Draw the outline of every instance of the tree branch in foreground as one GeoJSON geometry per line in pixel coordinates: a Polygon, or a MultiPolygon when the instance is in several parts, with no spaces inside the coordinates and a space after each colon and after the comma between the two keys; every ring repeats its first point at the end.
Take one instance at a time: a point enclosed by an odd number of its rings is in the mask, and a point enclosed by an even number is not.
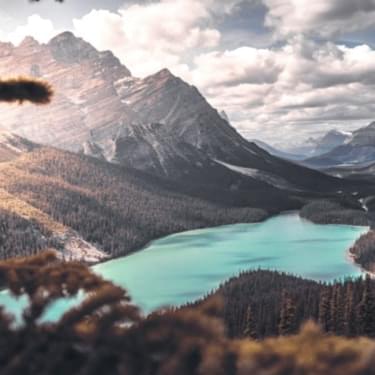
{"type": "Polygon", "coordinates": [[[20,77],[18,78],[8,79],[4,80],[0,80],[0,102],[16,102],[18,101],[21,105],[24,101],[28,101],[35,104],[48,104],[51,100],[53,93],[52,87],[46,82],[38,80],[31,78],[26,78],[20,77]]]}

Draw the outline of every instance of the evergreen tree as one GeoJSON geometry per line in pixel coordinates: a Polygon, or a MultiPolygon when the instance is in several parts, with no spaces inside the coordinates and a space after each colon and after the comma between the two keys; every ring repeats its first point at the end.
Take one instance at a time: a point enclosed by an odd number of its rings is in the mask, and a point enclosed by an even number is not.
{"type": "Polygon", "coordinates": [[[371,337],[375,337],[375,300],[373,292],[371,289],[371,279],[369,275],[366,276],[365,284],[361,301],[358,307],[357,314],[357,318],[359,330],[359,334],[365,335],[371,337]]]}
{"type": "Polygon", "coordinates": [[[322,329],[326,332],[330,332],[332,327],[331,320],[330,296],[329,292],[327,288],[324,288],[320,295],[319,307],[319,311],[318,322],[322,329]]]}
{"type": "Polygon", "coordinates": [[[354,306],[353,291],[353,285],[350,281],[347,285],[346,290],[345,296],[344,319],[344,334],[349,337],[354,336],[356,333],[356,323],[355,325],[356,319],[354,306]]]}
{"type": "Polygon", "coordinates": [[[337,301],[338,285],[334,285],[333,287],[332,294],[330,300],[330,308],[329,306],[330,312],[330,324],[328,332],[336,332],[337,326],[337,301]]]}
{"type": "Polygon", "coordinates": [[[254,318],[254,315],[253,310],[251,305],[249,303],[249,305],[246,311],[245,326],[244,332],[244,336],[247,337],[255,339],[258,337],[256,329],[256,322],[254,318]]]}
{"type": "Polygon", "coordinates": [[[343,293],[343,289],[341,284],[339,284],[336,290],[335,297],[335,325],[336,323],[335,329],[335,333],[340,336],[345,335],[345,305],[343,293]]]}
{"type": "Polygon", "coordinates": [[[281,303],[280,319],[279,326],[279,334],[284,336],[289,335],[295,333],[296,329],[296,306],[294,302],[291,297],[286,293],[288,292],[283,291],[281,303]]]}

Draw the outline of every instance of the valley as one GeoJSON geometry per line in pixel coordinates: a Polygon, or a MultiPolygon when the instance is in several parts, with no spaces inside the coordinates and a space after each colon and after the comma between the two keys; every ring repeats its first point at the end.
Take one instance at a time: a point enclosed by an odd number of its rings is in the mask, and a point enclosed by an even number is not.
{"type": "Polygon", "coordinates": [[[242,137],[221,113],[211,105],[197,89],[165,69],[143,79],[135,77],[110,51],[98,51],[93,46],[69,32],[63,32],[44,45],[29,37],[18,46],[2,42],[0,69],[4,75],[10,74],[10,67],[17,62],[18,73],[48,80],[56,93],[48,106],[12,105],[3,108],[0,141],[0,188],[13,204],[2,207],[6,212],[3,222],[7,235],[0,254],[3,259],[37,253],[48,248],[57,249],[61,259],[81,260],[91,264],[137,251],[153,240],[178,232],[227,224],[258,222],[284,211],[301,209],[307,205],[326,200],[334,207],[327,216],[317,218],[310,206],[305,217],[320,223],[333,223],[367,225],[367,215],[360,202],[371,197],[375,182],[352,178],[344,179],[322,173],[274,155],[242,137]]]}
{"type": "MultiPolygon", "coordinates": [[[[110,52],[99,52],[88,43],[68,32],[59,35],[44,45],[28,37],[18,46],[4,45],[0,68],[4,70],[17,58],[21,72],[51,81],[56,93],[50,105],[42,108],[12,106],[5,108],[0,139],[0,219],[4,235],[0,245],[2,259],[32,255],[54,248],[61,260],[75,260],[95,266],[96,272],[130,290],[135,302],[148,312],[165,305],[181,305],[200,298],[243,270],[270,269],[323,282],[361,274],[361,270],[345,257],[345,252],[373,221],[372,199],[375,181],[358,174],[328,174],[313,168],[298,154],[283,153],[259,141],[248,141],[233,128],[227,118],[209,104],[199,91],[166,69],[143,79],[137,78],[110,52]]],[[[347,134],[332,131],[321,139],[312,141],[315,156],[350,140],[347,134]]],[[[47,314],[55,319],[69,306],[63,302],[47,314]]],[[[5,304],[17,312],[20,306],[4,299],[5,304]]]]}

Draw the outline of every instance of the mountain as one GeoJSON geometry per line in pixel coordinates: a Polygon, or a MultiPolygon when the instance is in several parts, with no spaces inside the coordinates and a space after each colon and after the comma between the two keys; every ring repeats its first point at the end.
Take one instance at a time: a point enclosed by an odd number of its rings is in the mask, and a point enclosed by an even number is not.
{"type": "Polygon", "coordinates": [[[17,48],[9,43],[0,43],[0,70],[2,76],[15,75],[12,67],[17,66],[17,74],[34,76],[48,80],[54,88],[55,95],[50,106],[12,105],[2,110],[2,127],[34,142],[85,154],[128,168],[133,168],[176,183],[180,191],[193,197],[233,205],[265,208],[268,212],[299,206],[301,197],[295,197],[304,191],[310,194],[357,190],[353,183],[334,178],[279,158],[246,140],[230,125],[225,116],[212,107],[196,88],[177,77],[166,69],[143,79],[133,77],[128,69],[109,51],[99,52],[88,43],[68,31],[55,37],[48,44],[40,44],[28,36],[17,48]]]}
{"type": "Polygon", "coordinates": [[[374,121],[367,126],[359,129],[353,133],[353,138],[351,144],[354,146],[366,146],[366,145],[375,147],[375,121],[374,121]]]}
{"type": "Polygon", "coordinates": [[[321,136],[317,137],[311,137],[299,144],[288,147],[287,150],[290,153],[299,155],[304,156],[298,160],[301,160],[318,156],[324,154],[334,149],[334,148],[349,142],[352,136],[352,133],[334,129],[329,131],[321,136]]]}
{"type": "Polygon", "coordinates": [[[342,166],[364,166],[375,161],[375,122],[373,122],[369,125],[353,132],[349,141],[336,147],[330,151],[319,156],[307,159],[303,162],[305,165],[318,168],[328,168],[342,166]]]}
{"type": "Polygon", "coordinates": [[[345,132],[334,129],[335,130],[331,130],[321,137],[319,138],[310,140],[311,143],[315,145],[313,152],[314,155],[320,155],[329,152],[335,148],[345,144],[351,140],[353,134],[349,132],[345,132]]]}
{"type": "Polygon", "coordinates": [[[1,43],[0,62],[0,69],[2,76],[29,75],[46,79],[51,83],[55,90],[55,95],[50,106],[34,106],[26,104],[22,106],[14,105],[3,108],[1,127],[35,142],[64,148],[73,151],[79,151],[82,147],[83,143],[89,141],[110,142],[124,123],[127,123],[132,116],[132,110],[117,96],[114,84],[118,79],[128,77],[130,73],[111,52],[98,52],[89,44],[69,33],[64,33],[51,40],[48,44],[40,44],[28,36],[17,48],[8,43],[1,43]],[[17,73],[13,70],[17,65],[17,73]]]}

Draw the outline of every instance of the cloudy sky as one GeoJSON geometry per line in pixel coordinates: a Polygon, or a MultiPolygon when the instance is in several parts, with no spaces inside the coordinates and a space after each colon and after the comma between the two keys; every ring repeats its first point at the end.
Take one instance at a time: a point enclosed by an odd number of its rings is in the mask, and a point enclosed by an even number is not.
{"type": "Polygon", "coordinates": [[[233,125],[249,138],[260,138],[278,146],[294,143],[333,128],[348,130],[363,126],[375,119],[375,0],[137,0],[67,0],[62,4],[47,0],[33,4],[25,0],[0,0],[0,39],[19,43],[25,35],[31,35],[43,43],[59,32],[69,30],[82,37],[99,49],[111,49],[135,75],[141,77],[154,73],[164,67],[198,87],[216,108],[226,111],[233,125]]]}

